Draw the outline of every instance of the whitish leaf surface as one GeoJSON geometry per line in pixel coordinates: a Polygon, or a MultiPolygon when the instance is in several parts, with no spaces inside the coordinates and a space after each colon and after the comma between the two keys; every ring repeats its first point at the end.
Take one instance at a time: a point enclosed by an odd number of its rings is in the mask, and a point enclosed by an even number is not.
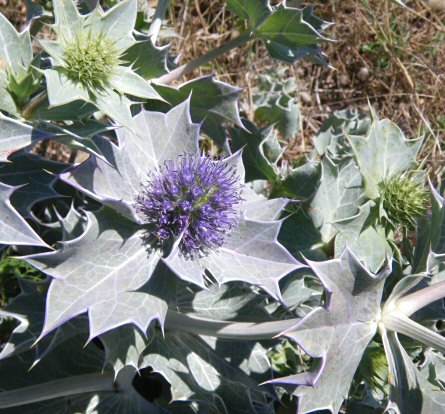
{"type": "Polygon", "coordinates": [[[238,102],[242,89],[235,87],[223,82],[215,80],[212,76],[207,76],[195,79],[181,85],[177,89],[165,86],[157,85],[155,87],[158,93],[168,102],[173,105],[177,105],[190,97],[190,109],[193,122],[202,123],[202,130],[210,137],[222,147],[226,146],[226,138],[224,130],[222,126],[222,122],[232,122],[241,127],[243,126],[239,115],[238,102]]]}
{"type": "Polygon", "coordinates": [[[284,335],[297,342],[307,354],[315,359],[310,371],[274,380],[273,382],[281,384],[294,390],[293,394],[298,397],[298,413],[302,414],[325,409],[337,414],[343,402],[347,397],[357,367],[368,344],[376,332],[382,293],[386,271],[375,275],[369,272],[347,248],[338,259],[321,262],[309,262],[310,266],[327,290],[328,298],[326,305],[315,309],[293,327],[285,331],[284,335]]]}
{"type": "Polygon", "coordinates": [[[0,14],[0,70],[7,68],[11,70],[15,74],[20,73],[24,68],[28,68],[31,63],[33,56],[31,42],[28,29],[19,34],[6,17],[0,14]]]}
{"type": "Polygon", "coordinates": [[[348,137],[353,149],[359,168],[364,180],[365,189],[365,193],[369,198],[374,199],[379,196],[379,185],[384,179],[405,171],[412,167],[415,163],[416,156],[422,143],[422,139],[410,140],[406,140],[401,130],[393,123],[387,119],[381,120],[376,119],[376,115],[372,114],[374,118],[366,137],[351,135],[348,137]]]}
{"type": "Polygon", "coordinates": [[[90,326],[90,338],[127,323],[133,323],[144,332],[153,319],[163,323],[167,307],[166,301],[168,288],[166,284],[168,279],[155,270],[160,257],[156,251],[148,252],[142,240],[143,229],[117,215],[111,210],[105,209],[95,214],[88,213],[89,222],[86,232],[76,239],[64,242],[61,251],[47,254],[28,256],[26,260],[53,278],[48,294],[45,323],[42,332],[43,336],[70,319],[80,314],[88,311],[90,326]]]}
{"type": "Polygon", "coordinates": [[[384,330],[382,334],[390,372],[390,383],[391,387],[390,402],[396,406],[400,413],[407,414],[419,414],[440,413],[445,411],[445,393],[438,385],[430,382],[426,373],[419,371],[401,345],[396,333],[384,330]]]}
{"type": "Polygon", "coordinates": [[[321,164],[321,178],[319,186],[310,206],[309,214],[312,219],[314,224],[321,234],[324,243],[329,243],[336,234],[337,230],[334,225],[334,222],[342,219],[351,217],[357,214],[360,203],[363,190],[362,187],[362,180],[358,169],[352,162],[342,167],[338,167],[326,156],[321,164]]]}
{"type": "Polygon", "coordinates": [[[275,298],[280,298],[279,280],[286,275],[303,266],[276,240],[281,226],[281,221],[259,222],[247,220],[241,220],[237,227],[233,229],[226,239],[222,247],[216,252],[202,258],[201,262],[211,273],[220,284],[232,281],[242,281],[260,287],[275,298]]]}
{"type": "Polygon", "coordinates": [[[10,198],[14,191],[14,187],[13,187],[0,183],[0,215],[1,219],[0,224],[0,244],[15,245],[25,245],[49,247],[39,237],[25,220],[14,208],[11,204],[10,198]]]}
{"type": "Polygon", "coordinates": [[[63,180],[97,200],[113,208],[132,220],[137,221],[133,206],[136,199],[147,179],[148,172],[163,165],[164,161],[173,159],[185,152],[195,154],[198,150],[198,125],[192,123],[189,114],[189,102],[185,101],[165,114],[157,112],[142,111],[132,119],[132,130],[122,129],[117,131],[119,146],[103,139],[97,139],[95,142],[108,162],[92,157],[71,171],[61,176],[63,180]]]}
{"type": "Polygon", "coordinates": [[[0,161],[5,161],[11,153],[28,146],[33,143],[50,135],[35,129],[31,126],[5,116],[0,113],[0,161]]]}
{"type": "MultiPolygon", "coordinates": [[[[166,332],[165,338],[158,332],[151,332],[151,342],[143,356],[143,365],[152,367],[156,371],[160,372],[172,385],[173,400],[191,400],[204,401],[213,406],[217,405],[219,413],[241,414],[261,412],[266,414],[274,412],[272,408],[267,404],[264,391],[258,385],[256,381],[241,368],[244,358],[237,364],[232,364],[215,352],[215,348],[219,348],[218,340],[203,338],[184,333],[166,332]],[[220,401],[224,401],[221,408],[220,401]]],[[[252,349],[247,355],[248,360],[243,363],[248,366],[242,368],[249,369],[257,367],[260,372],[267,368],[267,362],[256,357],[257,349],[252,349]]],[[[238,357],[242,356],[242,352],[238,352],[238,357]]]]}
{"type": "Polygon", "coordinates": [[[386,239],[384,229],[374,227],[372,224],[374,213],[370,210],[376,206],[371,200],[360,207],[360,211],[356,216],[336,222],[334,225],[338,232],[335,241],[335,255],[339,256],[347,244],[354,253],[373,272],[377,272],[383,264],[387,255],[391,255],[391,249],[386,239]]]}

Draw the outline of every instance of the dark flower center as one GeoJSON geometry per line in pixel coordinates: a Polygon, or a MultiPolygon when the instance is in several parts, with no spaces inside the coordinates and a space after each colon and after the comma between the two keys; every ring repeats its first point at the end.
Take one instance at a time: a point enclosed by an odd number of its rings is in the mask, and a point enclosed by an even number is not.
{"type": "Polygon", "coordinates": [[[234,168],[222,161],[215,161],[208,157],[188,154],[183,154],[175,161],[166,161],[161,168],[148,174],[148,183],[144,185],[142,194],[138,198],[136,204],[137,211],[141,214],[147,227],[147,240],[151,247],[167,245],[179,240],[178,247],[183,256],[191,259],[206,255],[212,250],[221,246],[227,233],[237,223],[237,213],[234,206],[241,201],[239,181],[234,168]]]}

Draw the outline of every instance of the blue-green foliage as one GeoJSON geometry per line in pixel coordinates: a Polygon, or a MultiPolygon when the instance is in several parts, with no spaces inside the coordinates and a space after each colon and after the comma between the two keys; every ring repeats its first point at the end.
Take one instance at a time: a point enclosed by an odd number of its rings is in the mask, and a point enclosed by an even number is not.
{"type": "MultiPolygon", "coordinates": [[[[396,125],[375,115],[349,110],[333,113],[313,139],[314,151],[293,160],[286,151],[286,142],[298,133],[301,121],[294,84],[281,70],[261,75],[253,92],[250,113],[238,110],[242,90],[208,75],[171,87],[168,82],[181,79],[167,69],[168,46],[157,47],[157,18],[166,1],[160,0],[153,23],[134,0],[102,2],[104,9],[93,1],[56,0],[48,2],[27,1],[28,16],[35,18],[32,27],[20,33],[0,14],[0,389],[0,411],[6,413],[78,413],[119,414],[150,413],[271,414],[285,409],[302,414],[315,412],[380,413],[387,407],[404,414],[429,414],[445,412],[444,305],[445,287],[445,204],[442,196],[430,183],[430,189],[416,159],[423,139],[407,139],[396,125]],[[44,149],[50,141],[67,145],[70,155],[61,162],[50,159],[44,149]],[[52,32],[51,41],[39,31],[45,21],[52,32]],[[33,52],[31,40],[42,49],[33,52]]],[[[241,21],[245,30],[230,46],[260,39],[272,58],[288,63],[304,58],[327,65],[319,44],[329,40],[323,32],[330,25],[314,16],[314,9],[271,5],[268,0],[226,0],[230,17],[241,21]]]]}

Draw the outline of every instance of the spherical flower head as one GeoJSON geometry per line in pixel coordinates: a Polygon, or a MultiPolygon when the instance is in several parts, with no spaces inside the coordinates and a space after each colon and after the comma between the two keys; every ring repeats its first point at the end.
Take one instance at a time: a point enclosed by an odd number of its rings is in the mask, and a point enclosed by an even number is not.
{"type": "Polygon", "coordinates": [[[191,154],[182,154],[175,160],[166,161],[162,167],[148,174],[148,181],[143,187],[142,194],[137,198],[136,209],[142,217],[147,229],[147,241],[150,247],[168,246],[179,240],[178,248],[181,254],[188,259],[192,259],[206,255],[223,244],[226,234],[236,225],[238,216],[235,206],[241,202],[240,192],[241,188],[235,169],[223,161],[215,161],[208,157],[191,154]]]}
{"type": "Polygon", "coordinates": [[[425,213],[428,201],[428,192],[424,185],[424,179],[422,176],[406,173],[391,177],[383,181],[380,186],[380,195],[384,209],[390,221],[394,224],[398,224],[410,230],[415,229],[415,219],[425,213]]]}
{"type": "Polygon", "coordinates": [[[79,82],[91,89],[103,88],[107,84],[115,66],[120,64],[119,55],[115,50],[112,43],[102,35],[94,35],[90,32],[81,32],[71,41],[65,46],[65,62],[64,66],[70,78],[74,81],[79,82]]]}

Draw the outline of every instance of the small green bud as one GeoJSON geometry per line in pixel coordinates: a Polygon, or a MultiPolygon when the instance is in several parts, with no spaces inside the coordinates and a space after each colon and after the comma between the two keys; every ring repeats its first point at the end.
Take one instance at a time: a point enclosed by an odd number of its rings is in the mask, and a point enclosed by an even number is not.
{"type": "Polygon", "coordinates": [[[398,224],[410,230],[415,228],[415,219],[425,213],[429,199],[427,189],[425,188],[423,175],[408,173],[404,173],[389,178],[383,181],[380,185],[380,196],[383,207],[387,215],[388,220],[394,225],[398,224]]]}
{"type": "Polygon", "coordinates": [[[119,55],[114,48],[112,43],[102,35],[95,36],[90,33],[81,33],[70,43],[66,45],[65,52],[65,68],[69,77],[73,80],[81,83],[90,89],[102,88],[106,86],[114,68],[120,64],[119,55]]]}

